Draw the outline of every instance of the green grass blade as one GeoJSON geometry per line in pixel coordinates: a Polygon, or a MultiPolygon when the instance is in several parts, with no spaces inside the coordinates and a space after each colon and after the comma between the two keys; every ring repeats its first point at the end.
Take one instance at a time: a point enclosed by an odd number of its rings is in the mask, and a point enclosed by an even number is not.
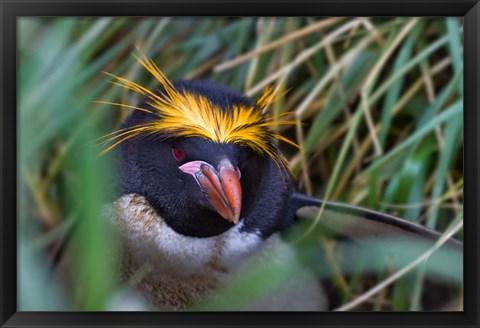
{"type": "Polygon", "coordinates": [[[365,175],[384,164],[396,156],[400,154],[410,146],[415,143],[421,138],[432,131],[435,127],[440,125],[455,117],[462,116],[463,110],[463,101],[458,101],[443,112],[438,115],[432,120],[423,126],[404,141],[388,153],[373,162],[367,169],[363,171],[361,175],[365,175]]]}

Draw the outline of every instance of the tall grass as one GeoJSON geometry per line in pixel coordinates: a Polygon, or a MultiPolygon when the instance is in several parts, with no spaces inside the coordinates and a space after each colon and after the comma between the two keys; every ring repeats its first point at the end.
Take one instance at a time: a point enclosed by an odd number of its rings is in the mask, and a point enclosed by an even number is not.
{"type": "MultiPolygon", "coordinates": [[[[218,81],[255,98],[265,86],[282,84],[291,91],[270,109],[273,114],[286,113],[301,124],[288,128],[280,127],[282,133],[303,146],[300,150],[280,144],[298,181],[299,189],[314,196],[384,211],[443,232],[463,211],[463,85],[462,20],[454,18],[170,18],[20,18],[19,23],[18,135],[19,262],[19,304],[21,310],[110,310],[115,295],[125,286],[115,279],[115,262],[110,260],[115,249],[115,239],[100,216],[102,204],[108,201],[109,189],[106,177],[110,171],[108,157],[99,157],[94,139],[114,129],[129,112],[92,102],[99,100],[137,104],[139,98],[109,83],[102,71],[108,71],[154,87],[155,81],[141,69],[130,54],[135,45],[153,59],[171,80],[186,78],[218,81]],[[53,272],[50,267],[55,250],[66,238],[70,240],[66,254],[53,272]],[[77,232],[71,239],[69,233],[74,224],[77,232]]],[[[333,282],[343,304],[361,298],[353,309],[380,310],[409,310],[438,309],[429,300],[428,270],[415,264],[415,272],[383,286],[384,281],[399,271],[400,266],[338,271],[338,255],[325,258],[327,270],[319,273],[333,282]],[[360,298],[364,292],[378,283],[381,287],[375,294],[360,298]]],[[[434,287],[445,292],[445,303],[461,299],[461,277],[434,287]]],[[[234,291],[245,282],[252,290],[267,283],[252,272],[251,279],[231,287],[234,291]]],[[[311,247],[328,255],[326,245],[317,241],[311,247]]],[[[278,282],[288,276],[288,268],[284,268],[278,282]]],[[[462,239],[461,229],[455,236],[462,239]]]]}

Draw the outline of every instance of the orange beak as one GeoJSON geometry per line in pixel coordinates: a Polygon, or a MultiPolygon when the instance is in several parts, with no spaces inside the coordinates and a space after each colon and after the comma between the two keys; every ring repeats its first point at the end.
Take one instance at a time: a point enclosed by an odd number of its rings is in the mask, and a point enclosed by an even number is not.
{"type": "Polygon", "coordinates": [[[194,177],[212,206],[218,214],[227,220],[236,224],[239,222],[242,203],[242,191],[240,181],[240,174],[226,158],[220,163],[218,172],[208,163],[201,161],[194,161],[186,163],[179,167],[184,172],[190,174],[194,177]]]}

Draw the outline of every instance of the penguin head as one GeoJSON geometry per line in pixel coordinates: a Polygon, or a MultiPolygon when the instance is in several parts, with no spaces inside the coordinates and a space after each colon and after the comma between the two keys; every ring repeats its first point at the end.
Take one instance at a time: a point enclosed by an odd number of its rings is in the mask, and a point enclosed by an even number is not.
{"type": "Polygon", "coordinates": [[[108,141],[112,143],[105,151],[115,148],[117,153],[121,192],[137,194],[145,197],[158,213],[172,229],[181,234],[196,237],[208,237],[220,234],[241,222],[245,228],[261,231],[263,236],[269,234],[279,226],[278,217],[285,208],[291,184],[285,160],[276,146],[276,141],[283,138],[271,129],[272,124],[288,124],[292,122],[267,120],[261,111],[272,102],[277,94],[269,88],[257,102],[223,85],[200,81],[181,81],[173,84],[147,59],[138,58],[141,64],[156,77],[160,85],[159,90],[152,91],[124,78],[112,75],[120,85],[143,95],[145,100],[137,106],[127,106],[136,109],[126,119],[119,130],[109,136],[108,141]]]}

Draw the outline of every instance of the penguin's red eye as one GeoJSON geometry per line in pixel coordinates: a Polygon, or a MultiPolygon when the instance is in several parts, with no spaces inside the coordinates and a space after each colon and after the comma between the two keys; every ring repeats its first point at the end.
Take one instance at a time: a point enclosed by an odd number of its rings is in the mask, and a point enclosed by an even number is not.
{"type": "Polygon", "coordinates": [[[178,148],[174,147],[172,147],[172,153],[174,158],[178,161],[179,161],[183,160],[185,156],[183,151],[178,148]]]}

